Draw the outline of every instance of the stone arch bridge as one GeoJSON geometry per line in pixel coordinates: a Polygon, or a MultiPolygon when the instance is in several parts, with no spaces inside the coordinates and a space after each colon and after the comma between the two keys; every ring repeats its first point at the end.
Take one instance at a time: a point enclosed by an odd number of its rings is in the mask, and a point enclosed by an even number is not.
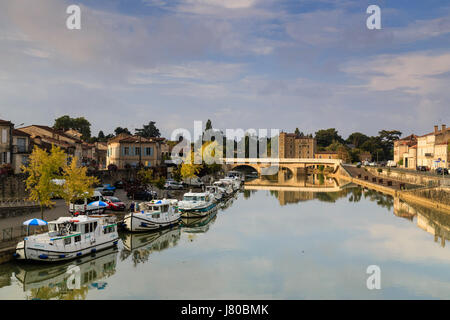
{"type": "Polygon", "coordinates": [[[342,164],[342,160],[338,159],[325,159],[303,158],[304,159],[277,158],[224,158],[223,161],[226,170],[233,170],[240,167],[250,167],[256,170],[259,175],[272,175],[277,174],[284,169],[288,169],[295,175],[306,171],[307,167],[313,169],[321,165],[332,168],[334,174],[342,164]]]}

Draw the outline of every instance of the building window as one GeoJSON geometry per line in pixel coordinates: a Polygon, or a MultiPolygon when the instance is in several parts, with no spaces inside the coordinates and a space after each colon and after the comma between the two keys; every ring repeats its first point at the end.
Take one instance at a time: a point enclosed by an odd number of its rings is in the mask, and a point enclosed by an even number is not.
{"type": "Polygon", "coordinates": [[[2,140],[1,140],[3,144],[6,144],[8,139],[7,140],[7,136],[8,130],[6,129],[2,129],[2,140]]]}
{"type": "Polygon", "coordinates": [[[124,155],[129,155],[129,147],[124,147],[124,155]]]}
{"type": "Polygon", "coordinates": [[[140,150],[141,151],[140,147],[135,147],[135,153],[136,155],[140,155],[141,154],[140,150]]]}
{"type": "Polygon", "coordinates": [[[147,147],[145,150],[145,154],[148,156],[152,156],[153,154],[153,148],[151,147],[147,147]]]}

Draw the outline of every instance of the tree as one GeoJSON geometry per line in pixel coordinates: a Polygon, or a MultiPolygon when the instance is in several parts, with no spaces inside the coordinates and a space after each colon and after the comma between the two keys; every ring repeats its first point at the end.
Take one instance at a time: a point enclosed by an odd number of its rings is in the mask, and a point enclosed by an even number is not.
{"type": "Polygon", "coordinates": [[[348,144],[352,144],[357,148],[358,148],[365,142],[369,139],[369,137],[359,132],[355,132],[355,133],[350,134],[346,141],[348,144]]]}
{"type": "Polygon", "coordinates": [[[205,131],[212,129],[212,123],[210,119],[208,119],[205,126],[205,131]]]}
{"type": "Polygon", "coordinates": [[[87,140],[91,137],[90,122],[83,117],[73,118],[67,115],[62,116],[56,119],[55,120],[53,127],[56,130],[61,130],[65,131],[71,129],[73,129],[79,131],[82,135],[82,140],[87,140]]]}
{"type": "Polygon", "coordinates": [[[136,129],[136,133],[137,135],[145,138],[160,137],[161,135],[159,130],[155,125],[156,122],[152,121],[151,121],[147,124],[149,125],[143,125],[143,128],[141,129],[136,129]]]}
{"type": "Polygon", "coordinates": [[[138,178],[141,183],[146,186],[151,185],[153,180],[153,170],[148,168],[141,168],[138,172],[138,178]]]}
{"type": "Polygon", "coordinates": [[[315,133],[315,137],[317,142],[317,146],[325,148],[331,144],[335,141],[340,142],[338,143],[343,143],[344,141],[335,128],[325,129],[320,130],[315,133]]]}
{"type": "Polygon", "coordinates": [[[103,131],[99,131],[98,135],[97,139],[98,137],[98,141],[103,141],[101,142],[105,141],[105,137],[106,138],[104,133],[103,131]]]}
{"type": "Polygon", "coordinates": [[[61,169],[66,162],[67,156],[59,147],[52,146],[50,154],[36,146],[29,158],[28,166],[22,166],[23,172],[28,175],[26,181],[26,189],[30,194],[29,199],[39,203],[41,212],[41,218],[44,219],[44,207],[51,207],[55,203],[51,201],[52,195],[59,195],[61,191],[59,186],[51,181],[61,177],[61,169]]]}
{"type": "Polygon", "coordinates": [[[118,136],[120,134],[124,133],[130,135],[131,135],[131,133],[127,128],[117,127],[114,131],[116,136],[118,136]]]}
{"type": "Polygon", "coordinates": [[[74,157],[69,165],[66,164],[63,168],[63,179],[66,181],[62,187],[62,191],[61,195],[68,205],[69,204],[74,201],[83,199],[87,197],[91,197],[94,191],[93,186],[100,181],[95,177],[87,176],[87,167],[78,167],[76,162],[78,162],[76,157],[74,157]]]}

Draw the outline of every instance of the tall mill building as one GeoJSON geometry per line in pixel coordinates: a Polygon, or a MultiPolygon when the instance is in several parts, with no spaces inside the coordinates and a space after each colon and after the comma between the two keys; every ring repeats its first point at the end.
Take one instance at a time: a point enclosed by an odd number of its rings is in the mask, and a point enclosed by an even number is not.
{"type": "Polygon", "coordinates": [[[298,136],[293,133],[289,133],[281,132],[279,136],[279,158],[314,158],[317,150],[317,145],[316,140],[317,139],[303,136],[298,136]]]}

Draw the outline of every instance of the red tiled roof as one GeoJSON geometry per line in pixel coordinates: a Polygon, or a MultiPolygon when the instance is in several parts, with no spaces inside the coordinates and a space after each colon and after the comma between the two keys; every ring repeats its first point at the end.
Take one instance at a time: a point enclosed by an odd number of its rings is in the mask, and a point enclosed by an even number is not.
{"type": "Polygon", "coordinates": [[[11,121],[4,120],[0,119],[0,124],[5,125],[12,125],[11,121]]]}
{"type": "Polygon", "coordinates": [[[31,135],[25,132],[18,129],[13,129],[12,134],[14,136],[21,136],[30,137],[31,135]]]}

